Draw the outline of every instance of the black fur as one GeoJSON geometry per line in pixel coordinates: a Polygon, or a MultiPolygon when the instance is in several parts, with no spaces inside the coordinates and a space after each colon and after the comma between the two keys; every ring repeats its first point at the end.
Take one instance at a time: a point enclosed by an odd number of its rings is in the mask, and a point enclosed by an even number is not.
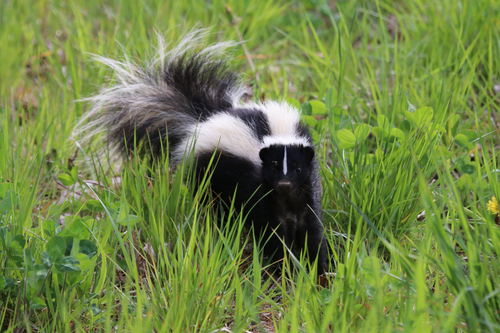
{"type": "Polygon", "coordinates": [[[162,77],[165,83],[172,88],[183,97],[190,106],[195,114],[203,121],[207,119],[213,114],[233,108],[232,102],[227,92],[237,84],[238,76],[233,72],[229,70],[225,61],[208,58],[202,54],[198,53],[191,57],[183,56],[170,62],[164,70],[162,77]]]}
{"type": "MultiPolygon", "coordinates": [[[[238,83],[238,76],[229,70],[226,62],[216,48],[209,51],[191,52],[185,45],[190,41],[197,40],[198,31],[190,34],[182,47],[164,58],[147,66],[137,66],[131,62],[121,63],[104,58],[100,58],[117,72],[117,83],[91,99],[93,103],[91,110],[78,126],[77,132],[86,134],[91,137],[105,128],[108,132],[108,141],[125,154],[134,147],[142,147],[144,153],[154,157],[161,157],[168,145],[172,165],[180,163],[184,155],[185,143],[194,135],[196,126],[206,124],[217,115],[226,115],[240,119],[234,131],[242,134],[241,142],[255,142],[254,151],[228,151],[216,146],[197,152],[196,161],[197,175],[200,180],[206,172],[211,172],[210,189],[221,205],[221,209],[232,204],[247,217],[246,221],[263,237],[265,253],[277,262],[284,257],[282,239],[288,248],[307,249],[312,262],[318,260],[318,275],[325,271],[326,248],[321,221],[321,191],[317,159],[308,128],[299,122],[298,114],[290,111],[284,106],[251,103],[240,105],[249,96],[245,87],[238,83]],[[297,119],[297,125],[285,129],[271,130],[279,125],[270,123],[271,113],[276,111],[276,107],[297,119]],[[283,163],[285,148],[287,149],[287,171],[285,176],[283,163]],[[216,149],[215,163],[207,170],[216,149]],[[279,144],[266,144],[266,142],[282,142],[279,144]],[[84,126],[83,121],[93,119],[84,126]]],[[[233,135],[232,140],[236,141],[241,139],[233,135]]]]}
{"type": "Polygon", "coordinates": [[[234,116],[241,119],[252,129],[259,140],[262,140],[266,136],[271,135],[271,132],[269,126],[268,120],[266,116],[262,111],[254,109],[236,108],[237,109],[232,109],[229,113],[234,116]]]}
{"type": "MultiPolygon", "coordinates": [[[[131,100],[133,96],[118,94],[106,109],[106,117],[105,121],[109,125],[109,140],[115,143],[120,150],[126,153],[129,148],[134,147],[134,140],[138,143],[143,141],[142,152],[154,156],[160,155],[165,147],[165,140],[167,133],[171,151],[186,136],[179,128],[193,123],[206,121],[212,115],[233,108],[232,98],[235,90],[238,86],[238,75],[228,69],[227,61],[215,59],[210,53],[199,52],[192,54],[183,54],[176,58],[169,59],[164,68],[142,68],[138,69],[142,84],[148,87],[141,97],[145,105],[137,105],[135,100],[131,100]],[[122,119],[131,119],[126,125],[116,126],[122,119]],[[143,116],[146,111],[149,116],[143,116]],[[165,115],[171,115],[167,120],[165,115]]],[[[243,92],[241,98],[248,99],[250,95],[243,92]]]]}
{"type": "MultiPolygon", "coordinates": [[[[275,220],[269,223],[278,236],[283,239],[288,248],[307,248],[311,259],[318,258],[318,274],[322,274],[325,270],[324,265],[326,258],[326,245],[323,235],[323,227],[320,221],[322,216],[320,203],[321,195],[319,188],[318,167],[313,147],[294,145],[287,145],[288,160],[287,167],[288,171],[285,176],[283,172],[284,150],[284,145],[271,145],[270,147],[264,148],[260,151],[260,156],[263,162],[262,167],[262,186],[264,192],[270,192],[267,202],[270,214],[275,220]]],[[[283,257],[281,242],[274,236],[267,245],[268,251],[277,251],[276,258],[283,257]]]]}
{"type": "Polygon", "coordinates": [[[211,185],[212,197],[217,198],[221,204],[221,210],[232,205],[247,217],[246,221],[251,224],[265,243],[264,247],[266,255],[270,256],[274,262],[284,258],[283,241],[289,249],[307,249],[312,262],[317,259],[318,264],[317,273],[322,274],[325,270],[324,264],[326,259],[326,243],[323,236],[323,227],[321,223],[321,192],[319,188],[318,167],[314,149],[310,146],[287,145],[288,159],[287,165],[288,169],[287,175],[283,175],[284,145],[272,145],[261,150],[260,155],[262,162],[261,166],[252,164],[245,158],[220,152],[216,153],[211,170],[207,170],[214,153],[201,154],[197,158],[198,179],[202,179],[207,171],[211,172],[211,185]]]}

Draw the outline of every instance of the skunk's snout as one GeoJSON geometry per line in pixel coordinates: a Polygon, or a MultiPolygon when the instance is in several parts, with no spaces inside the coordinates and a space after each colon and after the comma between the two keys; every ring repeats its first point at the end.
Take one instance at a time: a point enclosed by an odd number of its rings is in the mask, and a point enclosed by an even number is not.
{"type": "Polygon", "coordinates": [[[292,185],[291,181],[287,180],[280,180],[278,184],[278,191],[281,192],[287,192],[291,190],[292,189],[292,185]]]}

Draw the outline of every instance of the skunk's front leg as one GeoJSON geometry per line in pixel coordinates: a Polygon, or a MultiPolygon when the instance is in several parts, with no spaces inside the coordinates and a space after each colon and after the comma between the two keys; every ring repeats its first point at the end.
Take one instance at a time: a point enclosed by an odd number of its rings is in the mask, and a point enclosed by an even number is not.
{"type": "Polygon", "coordinates": [[[266,231],[265,235],[262,241],[266,242],[265,243],[264,250],[266,255],[270,258],[271,263],[277,267],[277,268],[282,269],[283,265],[283,261],[285,256],[285,251],[292,248],[292,244],[294,240],[296,232],[296,228],[294,224],[288,225],[285,220],[284,223],[277,223],[272,226],[269,224],[266,231]],[[285,245],[287,249],[284,248],[285,245]]]}
{"type": "Polygon", "coordinates": [[[308,211],[299,224],[297,234],[297,240],[301,246],[307,246],[308,253],[311,265],[313,265],[315,260],[317,260],[317,275],[322,275],[325,271],[327,248],[326,240],[324,236],[324,230],[323,226],[316,216],[312,211],[308,211]]]}

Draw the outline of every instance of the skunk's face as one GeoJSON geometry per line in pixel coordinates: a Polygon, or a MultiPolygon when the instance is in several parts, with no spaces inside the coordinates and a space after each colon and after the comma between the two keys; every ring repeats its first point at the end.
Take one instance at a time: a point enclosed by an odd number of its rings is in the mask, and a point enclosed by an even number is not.
{"type": "Polygon", "coordinates": [[[274,189],[280,193],[292,193],[303,184],[308,179],[312,169],[312,163],[315,153],[312,147],[298,145],[272,145],[262,149],[259,154],[262,161],[262,172],[265,181],[272,185],[274,189]]]}

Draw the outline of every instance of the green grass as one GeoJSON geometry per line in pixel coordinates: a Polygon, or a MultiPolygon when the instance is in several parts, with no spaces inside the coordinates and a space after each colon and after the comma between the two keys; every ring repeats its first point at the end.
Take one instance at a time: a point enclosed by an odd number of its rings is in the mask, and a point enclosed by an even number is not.
{"type": "Polygon", "coordinates": [[[211,332],[227,328],[234,332],[423,331],[500,331],[500,220],[486,206],[493,196],[500,198],[498,149],[500,141],[500,3],[493,0],[465,1],[341,1],[331,4],[320,1],[146,1],[9,1],[0,1],[0,315],[2,332],[104,331],[211,332]],[[243,39],[249,54],[237,47],[232,64],[254,87],[254,98],[286,98],[303,109],[304,119],[314,130],[321,166],[324,220],[330,251],[330,273],[320,284],[302,268],[307,260],[295,257],[297,270],[276,280],[268,278],[250,233],[242,229],[241,216],[225,216],[234,227],[218,230],[212,212],[199,201],[205,190],[194,192],[187,165],[172,173],[166,160],[152,166],[135,157],[119,166],[104,160],[83,163],[83,155],[92,156],[92,147],[78,148],[69,135],[88,105],[78,101],[95,93],[112,75],[107,69],[91,61],[91,53],[120,58],[125,51],[142,61],[153,53],[155,28],[174,42],[195,26],[213,28],[207,42],[243,39]]]}

